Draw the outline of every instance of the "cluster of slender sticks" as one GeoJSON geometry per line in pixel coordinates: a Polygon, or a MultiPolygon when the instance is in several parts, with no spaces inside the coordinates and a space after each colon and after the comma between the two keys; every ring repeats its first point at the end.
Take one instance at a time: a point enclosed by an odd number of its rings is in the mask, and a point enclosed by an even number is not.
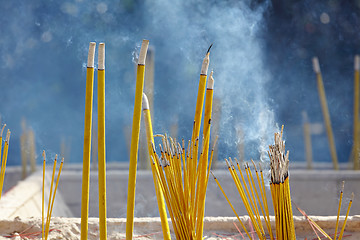
{"type": "Polygon", "coordinates": [[[43,240],[47,240],[50,229],[50,222],[54,204],[56,192],[58,187],[60,176],[62,169],[64,161],[64,158],[62,158],[58,172],[56,183],[54,189],[53,188],[55,177],[56,168],[57,160],[57,156],[56,154],[55,159],[53,165],[53,169],[51,181],[50,191],[48,203],[47,208],[47,210],[46,223],[44,218],[45,206],[45,178],[46,158],[45,151],[43,151],[43,172],[42,193],[42,238],[43,240]]]}

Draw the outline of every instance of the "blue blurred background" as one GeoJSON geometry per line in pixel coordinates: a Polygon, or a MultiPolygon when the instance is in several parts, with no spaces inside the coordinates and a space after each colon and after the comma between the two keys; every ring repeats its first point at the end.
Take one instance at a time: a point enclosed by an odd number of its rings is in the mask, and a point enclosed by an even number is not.
{"type": "MultiPolygon", "coordinates": [[[[219,139],[219,158],[238,156],[238,145],[244,142],[245,158],[259,159],[261,155],[273,141],[273,133],[285,124],[285,137],[292,161],[305,161],[302,111],[306,111],[312,123],[323,123],[315,76],[312,69],[311,60],[313,56],[319,56],[335,138],[339,161],[348,162],[352,146],[353,112],[353,60],[360,48],[360,1],[295,1],[229,0],[225,1],[205,0],[140,1],[136,0],[110,1],[77,0],[61,1],[37,0],[27,1],[1,1],[0,16],[0,63],[1,69],[0,112],[3,122],[12,130],[8,164],[17,165],[21,164],[20,149],[21,121],[25,118],[27,127],[33,129],[35,136],[37,162],[41,161],[41,153],[44,148],[51,157],[60,152],[60,143],[66,141],[69,154],[67,162],[82,162],[86,64],[89,41],[106,42],[106,121],[107,161],[128,161],[126,129],[131,128],[135,86],[134,57],[138,51],[142,39],[148,39],[155,50],[155,69],[153,126],[155,133],[169,133],[172,125],[178,123],[178,138],[190,139],[201,63],[208,47],[212,43],[210,70],[214,69],[215,95],[221,104],[219,139]]],[[[326,132],[320,126],[312,137],[314,162],[331,161],[326,132]]],[[[94,119],[96,119],[96,100],[94,106],[94,119]]]]}

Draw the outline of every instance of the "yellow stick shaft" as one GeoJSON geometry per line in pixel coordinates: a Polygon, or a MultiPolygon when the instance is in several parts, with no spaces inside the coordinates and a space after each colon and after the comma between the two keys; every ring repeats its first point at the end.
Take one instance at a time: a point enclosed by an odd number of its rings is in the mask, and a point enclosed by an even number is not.
{"type": "MultiPolygon", "coordinates": [[[[164,200],[163,192],[159,184],[159,180],[157,179],[155,170],[154,168],[158,166],[155,164],[150,163],[152,170],[154,183],[159,211],[160,216],[161,220],[161,223],[163,234],[164,239],[169,240],[171,239],[169,226],[168,223],[166,210],[164,200]]],[[[148,147],[149,155],[151,156],[153,151],[152,149],[152,145],[154,142],[153,138],[153,134],[151,118],[150,110],[148,109],[144,109],[144,119],[147,136],[148,143],[148,147]]]]}
{"type": "Polygon", "coordinates": [[[50,223],[53,207],[55,199],[56,193],[58,187],[60,176],[62,170],[63,164],[63,160],[60,165],[58,174],[55,187],[54,190],[54,192],[52,196],[51,203],[49,218],[48,219],[46,232],[45,236],[46,240],[48,238],[50,223]]]}
{"type": "Polygon", "coordinates": [[[341,231],[339,235],[339,238],[337,239],[341,240],[343,236],[347,220],[350,210],[352,204],[352,200],[350,200],[346,215],[341,231]]]}
{"type": "Polygon", "coordinates": [[[303,126],[304,137],[305,143],[305,151],[306,155],[307,169],[312,169],[312,161],[313,163],[312,156],[312,152],[311,137],[310,124],[309,122],[305,122],[303,126]]]}
{"type": "Polygon", "coordinates": [[[328,106],[326,98],[325,91],[322,78],[321,73],[317,73],[317,82],[319,95],[322,109],[322,111],[325,123],[329,144],[334,169],[337,170],[339,169],[337,156],[335,143],[333,133],[328,106]]]}
{"type": "Polygon", "coordinates": [[[51,201],[53,193],[53,185],[55,176],[56,166],[57,161],[56,158],[55,158],[53,166],[53,169],[51,181],[50,191],[48,205],[47,216],[46,221],[45,238],[46,240],[47,238],[47,233],[49,230],[50,214],[51,205],[51,201]]]}
{"type": "Polygon", "coordinates": [[[359,70],[355,70],[354,79],[354,121],[353,126],[354,124],[353,141],[354,151],[353,155],[354,165],[354,170],[358,170],[360,169],[359,156],[359,123],[358,125],[359,119],[359,70]]]}
{"type": "Polygon", "coordinates": [[[128,186],[127,209],[126,236],[126,240],[132,240],[133,230],[134,211],[135,203],[135,194],[136,180],[137,162],[138,154],[139,138],[141,118],[142,106],[142,97],[144,81],[145,65],[140,65],[139,63],[137,71],[137,76],[135,98],[134,110],[133,117],[132,132],[131,145],[130,156],[129,175],[128,186]]]}
{"type": "Polygon", "coordinates": [[[100,240],[107,240],[106,211],[106,154],[105,131],[105,69],[99,69],[98,72],[98,159],[99,195],[99,216],[100,240]]]}
{"type": "Polygon", "coordinates": [[[89,196],[90,174],[90,168],[91,146],[91,139],[92,121],[93,99],[93,94],[94,72],[94,67],[87,67],[86,86],[85,110],[84,131],[84,135],[83,158],[83,164],[82,187],[82,191],[81,214],[81,240],[86,240],[88,236],[88,222],[89,200],[89,196]]]}
{"type": "Polygon", "coordinates": [[[343,192],[341,190],[340,196],[338,208],[337,218],[336,225],[335,229],[334,240],[336,240],[337,236],[337,233],[339,221],[340,213],[342,201],[343,192]]]}
{"type": "Polygon", "coordinates": [[[44,207],[45,195],[44,197],[45,190],[44,192],[45,184],[45,170],[46,162],[44,159],[43,164],[43,173],[42,190],[42,240],[44,239],[44,230],[45,232],[44,225],[44,207]]]}

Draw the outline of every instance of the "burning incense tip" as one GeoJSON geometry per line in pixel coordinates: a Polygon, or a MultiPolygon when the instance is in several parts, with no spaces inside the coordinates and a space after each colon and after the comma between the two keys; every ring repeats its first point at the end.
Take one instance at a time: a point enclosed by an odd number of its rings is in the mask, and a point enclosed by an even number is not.
{"type": "Polygon", "coordinates": [[[360,56],[358,55],[356,55],[354,61],[354,68],[357,72],[358,71],[360,70],[360,56]]]}
{"type": "Polygon", "coordinates": [[[94,42],[90,42],[89,45],[88,59],[87,63],[87,67],[92,68],[94,67],[94,63],[95,51],[96,43],[94,42]]]}
{"type": "Polygon", "coordinates": [[[207,55],[209,53],[211,48],[212,48],[213,44],[213,42],[209,47],[207,51],[207,55]]]}
{"type": "Polygon", "coordinates": [[[320,68],[319,61],[317,57],[315,57],[311,60],[313,61],[313,66],[314,72],[318,74],[319,72],[320,74],[320,68]]]}
{"type": "Polygon", "coordinates": [[[344,189],[345,181],[342,181],[341,193],[342,191],[343,193],[344,189]]]}
{"type": "Polygon", "coordinates": [[[99,45],[98,60],[98,69],[100,70],[104,70],[105,68],[105,45],[104,43],[100,43],[99,45]]]}
{"type": "Polygon", "coordinates": [[[352,192],[350,201],[353,201],[354,197],[354,192],[352,192]]]}
{"type": "Polygon", "coordinates": [[[204,57],[201,69],[201,75],[207,75],[209,65],[210,59],[209,57],[210,53],[211,52],[207,52],[206,56],[204,57]]]}
{"type": "Polygon", "coordinates": [[[55,158],[55,162],[57,159],[58,155],[56,153],[55,158]]]}
{"type": "Polygon", "coordinates": [[[143,110],[145,110],[149,109],[149,104],[148,99],[145,93],[143,93],[142,98],[142,104],[143,110]]]}
{"type": "Polygon", "coordinates": [[[141,65],[145,65],[145,62],[148,48],[149,44],[149,40],[143,40],[142,43],[139,55],[138,64],[141,65]]]}
{"type": "Polygon", "coordinates": [[[6,140],[4,141],[9,142],[11,133],[12,132],[8,129],[7,131],[6,140]]]}
{"type": "Polygon", "coordinates": [[[62,157],[61,163],[64,163],[64,157],[62,157]]]}
{"type": "Polygon", "coordinates": [[[213,75],[213,71],[211,71],[207,85],[207,89],[214,89],[214,82],[213,75]]]}
{"type": "Polygon", "coordinates": [[[46,156],[45,151],[44,149],[42,153],[43,159],[45,162],[46,160],[46,156]]]}

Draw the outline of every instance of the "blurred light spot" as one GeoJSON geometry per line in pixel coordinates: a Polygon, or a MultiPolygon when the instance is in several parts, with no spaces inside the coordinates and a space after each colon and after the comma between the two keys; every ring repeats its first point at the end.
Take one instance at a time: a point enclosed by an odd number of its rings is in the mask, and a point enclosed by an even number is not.
{"type": "Polygon", "coordinates": [[[78,9],[76,5],[72,3],[66,2],[61,5],[61,11],[70,15],[75,16],[78,14],[78,9]]]}
{"type": "Polygon", "coordinates": [[[98,12],[98,13],[102,14],[106,13],[106,12],[108,9],[108,7],[106,3],[102,2],[100,3],[98,3],[96,7],[96,8],[98,12]]]}
{"type": "Polygon", "coordinates": [[[324,12],[324,14],[323,12],[320,16],[320,21],[324,24],[328,24],[330,22],[330,18],[328,14],[324,12]]]}
{"type": "Polygon", "coordinates": [[[50,42],[52,39],[52,35],[50,31],[48,31],[44,32],[41,36],[41,40],[44,42],[50,42]]]}
{"type": "Polygon", "coordinates": [[[36,27],[37,26],[40,26],[41,24],[39,22],[35,22],[36,27]]]}

